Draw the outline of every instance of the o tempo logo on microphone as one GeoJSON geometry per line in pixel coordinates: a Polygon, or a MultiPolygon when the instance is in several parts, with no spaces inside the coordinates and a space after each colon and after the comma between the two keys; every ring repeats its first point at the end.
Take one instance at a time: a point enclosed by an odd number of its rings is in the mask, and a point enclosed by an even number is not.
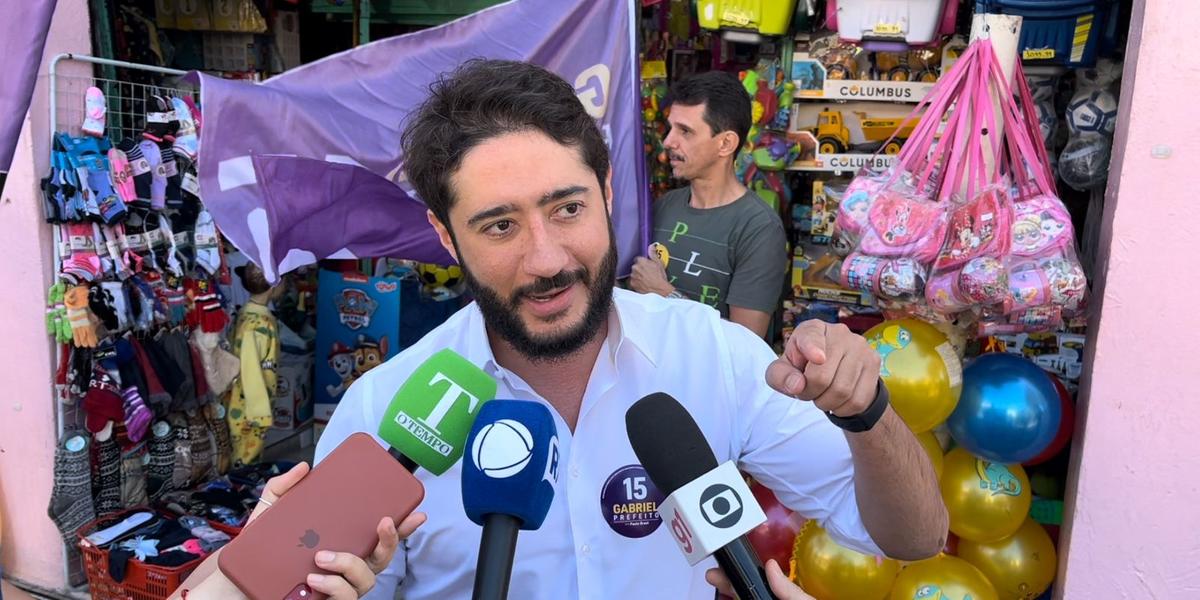
{"type": "Polygon", "coordinates": [[[701,513],[706,521],[713,526],[724,529],[734,526],[740,520],[743,510],[743,505],[740,497],[734,489],[727,485],[718,483],[710,486],[701,494],[700,501],[701,513]]]}
{"type": "Polygon", "coordinates": [[[513,476],[521,472],[532,458],[533,440],[531,432],[520,422],[512,419],[502,419],[484,426],[475,438],[471,451],[474,462],[484,474],[492,478],[501,479],[513,476]]]}

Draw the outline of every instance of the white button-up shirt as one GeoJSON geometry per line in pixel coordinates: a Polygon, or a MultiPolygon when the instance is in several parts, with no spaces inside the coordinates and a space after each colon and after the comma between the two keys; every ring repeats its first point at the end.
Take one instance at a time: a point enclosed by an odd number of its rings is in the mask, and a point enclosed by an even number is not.
{"type": "MultiPolygon", "coordinates": [[[[881,553],[864,527],[856,503],[851,456],[845,436],[814,405],[775,393],[765,382],[766,368],[776,357],[768,345],[742,326],[721,320],[717,311],[694,301],[667,299],[615,289],[609,332],[590,375],[574,432],[554,410],[564,465],[551,508],[540,530],[519,533],[509,595],[521,599],[714,598],[714,589],[704,581],[704,571],[716,563],[710,558],[693,568],[687,564],[669,529],[645,503],[663,498],[645,476],[626,436],[625,413],[634,402],[650,393],[664,391],[680,401],[694,417],[720,462],[736,460],[740,468],[774,491],[781,502],[805,517],[819,521],[841,544],[872,554],[881,553]]],[[[460,462],[441,476],[418,470],[427,494],[419,509],[429,518],[402,546],[367,598],[445,599],[470,598],[482,530],[466,517],[461,499],[460,462]]],[[[498,380],[497,397],[545,402],[528,384],[496,362],[488,341],[481,311],[473,304],[461,310],[420,341],[357,380],[345,394],[317,445],[318,462],[355,431],[375,435],[387,405],[415,368],[437,350],[451,348],[498,380]]]]}

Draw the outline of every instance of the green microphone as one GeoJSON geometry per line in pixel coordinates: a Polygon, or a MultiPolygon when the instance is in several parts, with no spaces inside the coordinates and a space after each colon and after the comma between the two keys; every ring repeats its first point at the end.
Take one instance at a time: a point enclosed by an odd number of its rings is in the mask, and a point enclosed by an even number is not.
{"type": "Polygon", "coordinates": [[[482,370],[452,350],[444,349],[433,355],[418,367],[396,393],[388,407],[380,424],[378,434],[391,448],[389,452],[411,472],[419,467],[440,476],[462,457],[465,443],[474,421],[482,405],[496,396],[497,382],[482,370]]]}

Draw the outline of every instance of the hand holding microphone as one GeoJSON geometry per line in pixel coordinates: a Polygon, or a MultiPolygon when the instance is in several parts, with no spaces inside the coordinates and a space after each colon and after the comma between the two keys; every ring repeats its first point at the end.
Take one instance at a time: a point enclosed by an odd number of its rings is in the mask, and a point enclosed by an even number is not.
{"type": "MultiPolygon", "coordinates": [[[[780,566],[774,559],[769,559],[765,566],[766,577],[771,591],[781,600],[816,600],[788,578],[783,572],[780,566]]],[[[706,572],[706,580],[715,587],[724,596],[734,597],[735,593],[732,584],[727,576],[719,569],[711,569],[706,572]]]]}
{"type": "Polygon", "coordinates": [[[483,407],[475,421],[466,444],[467,450],[462,470],[462,495],[465,512],[471,520],[483,527],[472,598],[476,600],[502,600],[507,598],[518,531],[538,529],[546,517],[553,499],[560,461],[556,424],[548,408],[536,402],[512,400],[493,400],[483,407]]]}

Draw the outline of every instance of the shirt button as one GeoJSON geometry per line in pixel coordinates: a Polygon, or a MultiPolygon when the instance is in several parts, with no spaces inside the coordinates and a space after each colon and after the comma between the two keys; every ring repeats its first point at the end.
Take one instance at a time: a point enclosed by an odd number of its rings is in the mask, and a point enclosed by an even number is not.
{"type": "Polygon", "coordinates": [[[582,555],[587,556],[590,554],[590,546],[587,544],[585,544],[581,546],[580,550],[582,555]]]}
{"type": "Polygon", "coordinates": [[[572,466],[570,472],[571,477],[574,478],[578,478],[580,474],[580,469],[576,466],[572,466]]]}

